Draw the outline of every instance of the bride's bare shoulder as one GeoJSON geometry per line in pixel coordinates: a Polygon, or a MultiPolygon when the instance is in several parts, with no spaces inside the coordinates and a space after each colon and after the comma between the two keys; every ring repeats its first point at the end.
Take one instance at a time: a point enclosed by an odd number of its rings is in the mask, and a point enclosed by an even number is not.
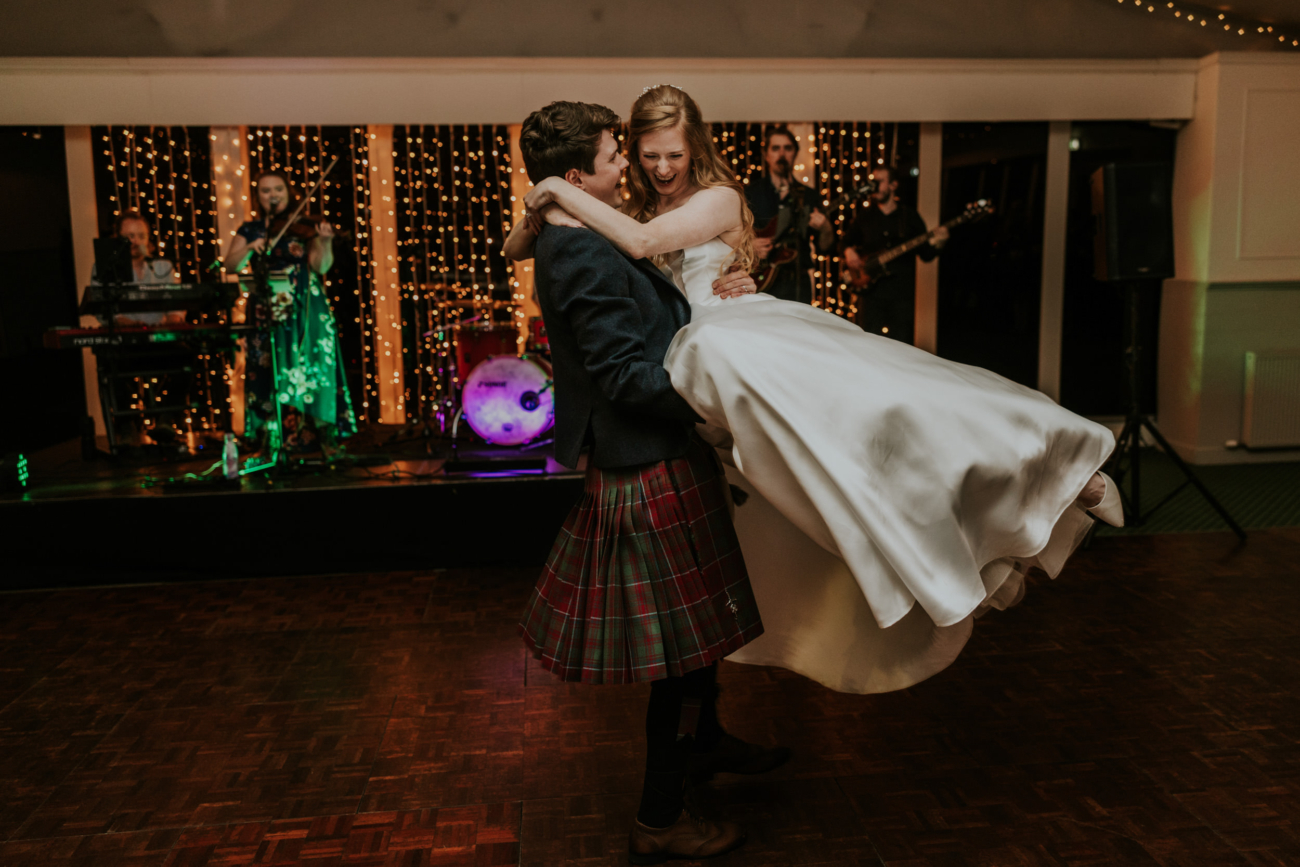
{"type": "Polygon", "coordinates": [[[695,194],[695,198],[700,201],[701,205],[711,208],[728,209],[736,208],[743,200],[742,194],[737,190],[728,186],[715,186],[702,189],[695,194]]]}

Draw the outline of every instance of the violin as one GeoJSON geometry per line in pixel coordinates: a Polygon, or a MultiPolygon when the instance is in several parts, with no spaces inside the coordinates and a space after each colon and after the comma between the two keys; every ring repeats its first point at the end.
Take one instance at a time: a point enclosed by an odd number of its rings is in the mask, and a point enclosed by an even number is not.
{"type": "Polygon", "coordinates": [[[290,224],[288,220],[290,213],[283,211],[273,216],[268,226],[268,237],[275,237],[282,236],[307,241],[318,237],[320,224],[327,221],[323,215],[300,214],[290,224]]]}
{"type": "Polygon", "coordinates": [[[314,184],[303,199],[299,200],[295,208],[287,214],[282,212],[272,217],[268,225],[268,239],[264,253],[269,254],[287,233],[301,239],[313,239],[319,235],[319,225],[324,222],[324,218],[304,215],[303,211],[313,195],[320,189],[328,175],[339,162],[336,156],[314,184]]]}

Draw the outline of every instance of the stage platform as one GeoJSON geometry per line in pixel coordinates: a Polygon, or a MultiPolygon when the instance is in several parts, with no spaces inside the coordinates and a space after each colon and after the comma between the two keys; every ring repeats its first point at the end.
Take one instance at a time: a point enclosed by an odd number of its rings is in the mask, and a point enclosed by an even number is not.
{"type": "Polygon", "coordinates": [[[567,512],[581,494],[583,476],[552,461],[550,444],[520,449],[461,442],[454,454],[448,439],[404,436],[405,429],[375,424],[348,441],[348,456],[332,461],[306,454],[302,465],[227,482],[213,466],[220,455],[163,461],[156,454],[127,458],[83,460],[78,440],[32,454],[30,483],[26,491],[0,494],[0,520],[8,553],[0,590],[129,582],[435,568],[473,564],[540,566],[567,512]]]}

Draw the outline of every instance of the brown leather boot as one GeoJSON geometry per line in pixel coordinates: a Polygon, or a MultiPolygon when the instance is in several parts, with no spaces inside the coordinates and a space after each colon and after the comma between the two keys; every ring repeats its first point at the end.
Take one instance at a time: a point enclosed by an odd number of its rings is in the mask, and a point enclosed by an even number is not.
{"type": "Polygon", "coordinates": [[[718,856],[734,850],[743,844],[746,838],[743,828],[735,823],[710,821],[700,816],[690,808],[686,808],[674,824],[662,829],[651,828],[637,821],[629,834],[629,862],[634,865],[655,865],[670,859],[697,860],[718,856]]]}

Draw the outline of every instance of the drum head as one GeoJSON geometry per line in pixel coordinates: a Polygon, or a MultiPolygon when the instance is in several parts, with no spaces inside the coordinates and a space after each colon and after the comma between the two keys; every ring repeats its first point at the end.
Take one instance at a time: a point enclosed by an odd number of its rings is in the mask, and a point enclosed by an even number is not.
{"type": "Polygon", "coordinates": [[[525,356],[499,355],[489,358],[475,367],[465,381],[462,394],[462,404],[465,418],[475,433],[490,443],[504,445],[522,445],[535,439],[551,427],[554,419],[553,392],[549,367],[542,361],[525,356]]]}

